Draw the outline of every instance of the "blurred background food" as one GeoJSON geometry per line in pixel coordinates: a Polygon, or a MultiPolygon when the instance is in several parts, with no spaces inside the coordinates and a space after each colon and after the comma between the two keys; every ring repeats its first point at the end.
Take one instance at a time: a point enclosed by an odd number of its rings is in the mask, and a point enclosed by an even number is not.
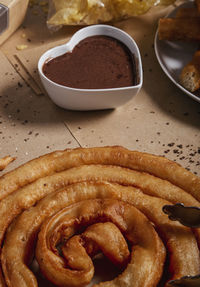
{"type": "MultiPolygon", "coordinates": [[[[167,17],[159,19],[158,30],[158,35],[160,40],[169,41],[195,42],[200,43],[200,0],[194,0],[193,3],[194,3],[193,7],[183,8],[179,8],[174,18],[167,17]]],[[[191,61],[184,66],[181,72],[180,77],[180,82],[183,87],[191,92],[194,92],[200,89],[200,52],[199,47],[191,57],[191,61]]]]}
{"type": "Polygon", "coordinates": [[[50,9],[49,14],[48,25],[52,26],[67,25],[87,25],[108,22],[130,17],[143,14],[147,12],[151,8],[156,5],[169,5],[176,1],[174,0],[67,0],[69,1],[61,0],[50,0],[50,9]]]}
{"type": "Polygon", "coordinates": [[[1,0],[0,3],[0,46],[13,32],[17,31],[16,30],[22,23],[26,14],[29,1],[27,0],[1,0]]]}

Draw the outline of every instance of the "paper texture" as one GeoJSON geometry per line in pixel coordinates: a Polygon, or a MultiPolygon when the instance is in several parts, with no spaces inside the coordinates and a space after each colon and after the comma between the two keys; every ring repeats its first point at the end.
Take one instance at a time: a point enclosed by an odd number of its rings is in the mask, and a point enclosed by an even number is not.
{"type": "Polygon", "coordinates": [[[63,39],[58,41],[52,42],[46,45],[42,45],[38,47],[31,49],[25,50],[20,53],[15,53],[14,58],[10,58],[12,64],[16,61],[17,61],[19,72],[24,79],[32,88],[36,94],[39,94],[44,93],[43,87],[41,83],[37,68],[37,64],[40,57],[44,52],[58,45],[61,45],[67,42],[70,39],[63,39]]]}
{"type": "MultiPolygon", "coordinates": [[[[45,96],[37,96],[26,84],[12,66],[4,55],[0,52],[1,71],[0,76],[1,89],[0,96],[1,101],[0,110],[0,158],[6,155],[10,155],[18,158],[3,171],[6,172],[29,160],[38,156],[52,151],[56,149],[63,149],[79,146],[74,138],[68,130],[64,122],[65,116],[65,112],[58,108],[45,96]]],[[[4,174],[0,171],[0,175],[4,174]]]]}

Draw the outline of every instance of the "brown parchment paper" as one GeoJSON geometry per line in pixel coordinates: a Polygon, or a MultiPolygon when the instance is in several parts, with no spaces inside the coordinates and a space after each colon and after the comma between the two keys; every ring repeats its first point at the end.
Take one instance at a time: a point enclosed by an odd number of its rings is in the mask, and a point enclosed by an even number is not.
{"type": "Polygon", "coordinates": [[[68,42],[70,38],[65,38],[67,39],[63,39],[43,45],[41,45],[32,49],[25,50],[21,52],[17,53],[13,57],[9,57],[11,61],[15,66],[17,62],[18,71],[20,74],[24,79],[31,87],[34,91],[38,95],[45,92],[41,83],[37,68],[37,64],[41,55],[46,51],[58,45],[61,45],[68,42]],[[14,63],[15,60],[16,62],[15,64],[14,63]]]}
{"type": "MultiPolygon", "coordinates": [[[[115,110],[87,112],[79,112],[65,111],[63,120],[73,135],[81,146],[86,146],[122,145],[131,149],[135,149],[165,156],[178,162],[195,173],[200,174],[200,105],[192,100],[175,86],[162,71],[157,61],[154,50],[154,38],[157,27],[158,19],[175,7],[162,9],[158,8],[152,13],[117,23],[114,25],[127,32],[135,39],[141,52],[144,74],[144,82],[143,87],[138,95],[125,105],[115,110]]],[[[63,40],[22,51],[16,55],[17,57],[34,80],[35,82],[39,83],[39,76],[37,72],[37,62],[42,53],[53,46],[60,44],[63,40]]]]}
{"type": "Polygon", "coordinates": [[[46,96],[37,96],[26,84],[20,76],[15,70],[2,52],[0,52],[1,73],[0,74],[0,127],[0,158],[6,155],[10,155],[18,158],[13,162],[2,172],[0,172],[0,176],[7,171],[12,169],[29,160],[45,153],[50,152],[56,149],[61,149],[80,146],[71,134],[64,123],[65,113],[50,102],[46,96]]]}

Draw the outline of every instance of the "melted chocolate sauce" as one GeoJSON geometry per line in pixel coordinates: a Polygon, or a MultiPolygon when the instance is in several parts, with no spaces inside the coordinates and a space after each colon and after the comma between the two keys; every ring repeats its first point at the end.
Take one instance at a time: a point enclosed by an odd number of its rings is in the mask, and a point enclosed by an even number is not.
{"type": "Polygon", "coordinates": [[[132,86],[137,84],[136,70],[134,57],[126,46],[119,41],[111,37],[103,36],[92,36],[81,41],[72,51],[65,54],[49,60],[44,64],[43,69],[44,74],[51,80],[59,84],[73,88],[88,89],[98,89],[115,88],[132,86]]]}

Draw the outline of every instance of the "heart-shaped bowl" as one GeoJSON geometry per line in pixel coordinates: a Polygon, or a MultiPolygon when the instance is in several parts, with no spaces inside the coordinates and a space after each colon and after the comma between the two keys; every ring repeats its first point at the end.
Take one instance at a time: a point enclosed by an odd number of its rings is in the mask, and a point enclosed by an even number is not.
{"type": "Polygon", "coordinates": [[[117,28],[107,25],[93,25],[81,29],[75,33],[69,42],[63,45],[55,47],[45,52],[40,58],[38,64],[38,69],[41,80],[44,87],[49,96],[55,104],[63,108],[73,110],[90,110],[111,109],[116,108],[124,104],[133,98],[139,91],[142,86],[143,80],[142,62],[141,59],[140,52],[134,40],[125,32],[117,28]],[[102,35],[111,37],[116,39],[123,43],[130,51],[134,56],[136,66],[137,84],[133,86],[116,88],[102,89],[80,89],[68,87],[55,83],[44,75],[43,68],[44,63],[51,59],[72,51],[75,46],[81,41],[88,37],[95,36],[98,35],[102,35]]]}

